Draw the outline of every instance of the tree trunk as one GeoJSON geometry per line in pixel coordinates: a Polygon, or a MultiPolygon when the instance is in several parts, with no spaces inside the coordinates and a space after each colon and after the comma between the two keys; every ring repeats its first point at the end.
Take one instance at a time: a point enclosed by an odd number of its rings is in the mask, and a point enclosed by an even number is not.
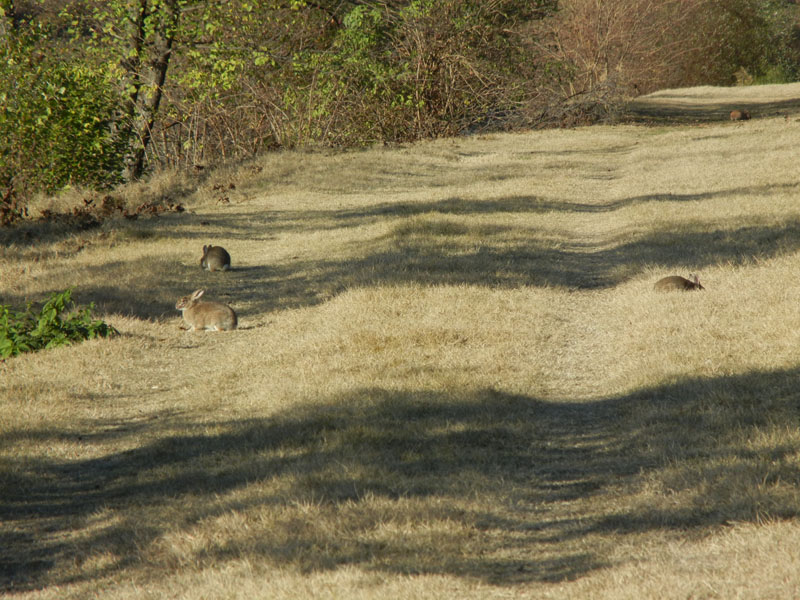
{"type": "Polygon", "coordinates": [[[131,57],[124,66],[128,74],[131,92],[124,111],[127,122],[126,130],[122,133],[128,141],[129,150],[125,158],[125,179],[130,180],[138,179],[144,171],[146,151],[152,137],[152,130],[157,118],[167,72],[180,15],[179,0],[166,0],[152,12],[148,0],[138,0],[131,22],[131,57]],[[151,38],[147,39],[149,29],[151,38]]]}

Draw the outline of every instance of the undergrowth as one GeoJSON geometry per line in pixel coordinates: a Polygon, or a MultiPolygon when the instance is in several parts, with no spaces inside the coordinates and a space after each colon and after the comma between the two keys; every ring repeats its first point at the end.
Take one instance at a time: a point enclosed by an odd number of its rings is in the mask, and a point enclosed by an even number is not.
{"type": "Polygon", "coordinates": [[[89,339],[118,335],[118,330],[102,321],[92,317],[93,303],[86,308],[63,317],[65,312],[72,304],[72,287],[62,292],[54,292],[38,312],[29,302],[23,312],[13,311],[10,306],[0,305],[0,358],[5,359],[23,353],[58,347],[89,339]]]}

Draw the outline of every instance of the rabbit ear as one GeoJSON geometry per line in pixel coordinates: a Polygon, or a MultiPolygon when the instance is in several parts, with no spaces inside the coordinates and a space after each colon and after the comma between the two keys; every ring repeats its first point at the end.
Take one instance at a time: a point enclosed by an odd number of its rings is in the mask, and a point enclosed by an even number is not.
{"type": "Polygon", "coordinates": [[[694,283],[698,285],[700,284],[699,277],[699,276],[695,274],[694,277],[694,283]]]}
{"type": "Polygon", "coordinates": [[[195,300],[199,298],[204,294],[204,290],[200,289],[197,289],[191,296],[191,300],[195,300]]]}
{"type": "Polygon", "coordinates": [[[206,254],[208,252],[209,246],[204,245],[203,248],[203,253],[206,254]]]}

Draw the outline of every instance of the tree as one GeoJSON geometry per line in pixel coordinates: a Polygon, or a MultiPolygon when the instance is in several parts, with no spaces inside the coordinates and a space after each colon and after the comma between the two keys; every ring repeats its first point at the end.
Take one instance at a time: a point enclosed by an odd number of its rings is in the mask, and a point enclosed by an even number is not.
{"type": "Polygon", "coordinates": [[[118,142],[109,132],[109,123],[113,122],[118,106],[115,94],[104,74],[82,60],[65,60],[65,47],[54,24],[31,13],[23,13],[10,0],[3,0],[0,22],[5,34],[0,39],[0,189],[13,189],[21,198],[37,191],[52,191],[70,184],[85,184],[100,187],[117,183],[121,169],[121,154],[118,142]]]}
{"type": "Polygon", "coordinates": [[[119,72],[122,98],[120,121],[114,124],[115,134],[126,146],[124,162],[126,179],[138,179],[144,171],[146,154],[163,96],[167,73],[179,28],[181,13],[186,5],[186,0],[112,0],[99,3],[93,14],[93,48],[97,53],[106,52],[111,49],[110,60],[106,67],[111,72],[119,72]]]}

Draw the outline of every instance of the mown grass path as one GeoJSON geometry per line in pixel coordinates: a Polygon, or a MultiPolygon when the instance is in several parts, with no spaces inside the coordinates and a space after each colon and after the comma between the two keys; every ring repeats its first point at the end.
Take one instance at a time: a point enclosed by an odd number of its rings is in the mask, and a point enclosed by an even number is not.
{"type": "MultiPolygon", "coordinates": [[[[797,386],[800,357],[800,225],[797,143],[800,125],[792,116],[654,126],[626,125],[474,137],[360,152],[275,154],[198,179],[186,213],[112,222],[89,232],[29,225],[17,237],[4,230],[0,267],[3,301],[17,304],[75,284],[78,302],[93,302],[123,336],[17,358],[0,366],[0,590],[29,598],[146,597],[348,598],[791,597],[800,590],[797,517],[800,512],[800,403],[797,386]],[[174,301],[197,288],[237,309],[241,329],[228,333],[182,332],[174,301]],[[662,275],[699,273],[707,289],[701,293],[656,294],[651,286],[662,275]],[[202,244],[222,244],[232,253],[232,271],[208,274],[198,266],[202,244]]],[[[152,194],[169,194],[170,183],[155,181],[152,194]]]]}

